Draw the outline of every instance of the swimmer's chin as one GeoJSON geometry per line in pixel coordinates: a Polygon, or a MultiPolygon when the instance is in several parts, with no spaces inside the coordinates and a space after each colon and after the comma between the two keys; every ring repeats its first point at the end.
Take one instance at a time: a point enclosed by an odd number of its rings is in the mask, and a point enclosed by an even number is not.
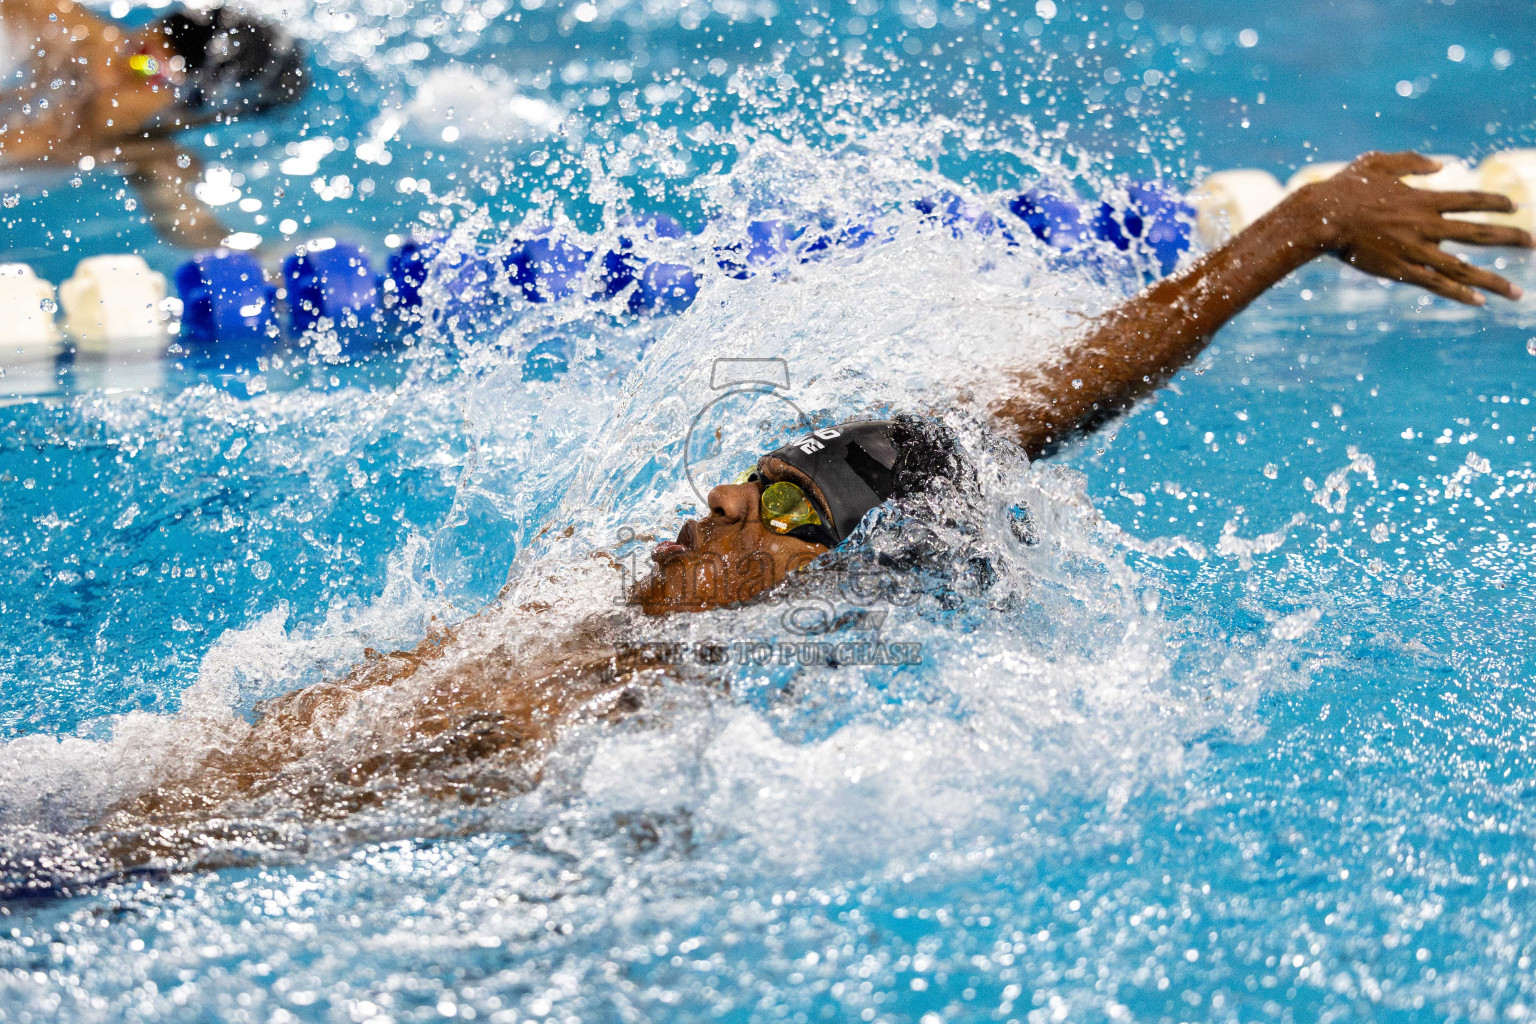
{"type": "Polygon", "coordinates": [[[674,553],[658,564],[658,569],[637,583],[629,594],[630,604],[638,605],[646,616],[659,617],[681,613],[698,613],[718,609],[744,606],[761,597],[778,581],[759,579],[748,580],[735,587],[725,586],[720,592],[711,588],[703,594],[691,587],[678,590],[676,567],[688,565],[687,553],[674,553]],[[675,570],[670,574],[665,571],[669,566],[675,570]]]}
{"type": "Polygon", "coordinates": [[[826,549],[804,553],[791,560],[788,566],[775,566],[767,560],[750,563],[740,575],[729,572],[729,562],[722,562],[717,555],[688,551],[668,553],[656,558],[658,568],[634,585],[629,594],[629,603],[636,605],[648,616],[659,617],[676,613],[694,613],[748,605],[773,592],[793,574],[807,569],[826,549]],[[713,575],[700,569],[726,565],[726,570],[713,575]]]}
{"type": "MultiPolygon", "coordinates": [[[[665,581],[659,571],[649,575],[636,584],[630,595],[630,603],[638,606],[645,615],[657,618],[675,614],[698,613],[742,604],[756,596],[726,600],[716,600],[706,597],[667,595],[665,581]]],[[[674,556],[667,561],[675,561],[678,556],[674,556]]]]}

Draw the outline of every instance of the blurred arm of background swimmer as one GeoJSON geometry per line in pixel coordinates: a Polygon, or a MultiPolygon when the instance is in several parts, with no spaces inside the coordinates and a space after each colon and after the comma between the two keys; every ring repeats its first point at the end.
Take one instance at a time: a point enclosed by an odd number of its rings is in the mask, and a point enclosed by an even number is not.
{"type": "Polygon", "coordinates": [[[124,165],[127,179],[135,188],[145,213],[156,232],[163,240],[186,247],[202,249],[218,247],[230,232],[213,210],[195,196],[191,188],[202,176],[202,164],[168,138],[156,137],[151,139],[133,140],[116,147],[118,158],[124,165]]]}
{"type": "Polygon", "coordinates": [[[1299,189],[1261,219],[1178,276],[1161,281],[1123,305],[1094,321],[1059,364],[1015,373],[1020,392],[992,409],[994,414],[1015,426],[1017,439],[1032,457],[1046,454],[1075,435],[1096,428],[1160,386],[1198,355],[1222,326],[1290,272],[1329,252],[1369,274],[1414,284],[1460,302],[1481,306],[1485,300],[1479,289],[1517,300],[1522,291],[1505,279],[1444,252],[1437,243],[1447,240],[1483,245],[1532,246],[1532,236],[1521,230],[1445,218],[1446,213],[1478,211],[1510,212],[1510,199],[1492,193],[1431,191],[1412,188],[1400,180],[1403,175],[1431,173],[1440,165],[1415,153],[1367,153],[1331,179],[1299,189]]]}

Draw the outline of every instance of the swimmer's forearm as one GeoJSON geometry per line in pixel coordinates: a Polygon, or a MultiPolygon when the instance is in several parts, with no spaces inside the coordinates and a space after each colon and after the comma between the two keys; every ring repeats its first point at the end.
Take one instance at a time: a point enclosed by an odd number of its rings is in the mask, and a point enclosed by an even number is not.
{"type": "Polygon", "coordinates": [[[202,174],[202,163],[168,139],[155,138],[124,144],[119,147],[119,157],[127,169],[127,178],[137,191],[143,212],[156,232],[163,240],[190,248],[217,248],[231,232],[213,209],[196,197],[192,187],[202,174]]]}
{"type": "Polygon", "coordinates": [[[1328,233],[1314,209],[1313,197],[1304,191],[1291,195],[1275,209],[1182,274],[1159,282],[1123,305],[1091,323],[1086,333],[1070,348],[1059,365],[1017,375],[1021,393],[999,405],[995,413],[1016,426],[1018,439],[1032,457],[1044,454],[1081,431],[1093,429],[1159,387],[1203,350],[1219,328],[1290,272],[1328,251],[1328,233]]]}

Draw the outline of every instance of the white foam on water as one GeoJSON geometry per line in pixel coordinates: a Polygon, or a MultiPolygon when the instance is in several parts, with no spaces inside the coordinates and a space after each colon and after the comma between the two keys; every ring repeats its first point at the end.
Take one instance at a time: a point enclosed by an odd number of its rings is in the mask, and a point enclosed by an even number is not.
{"type": "MultiPolygon", "coordinates": [[[[692,308],[661,328],[637,366],[633,349],[646,340],[603,308],[515,309],[488,333],[426,323],[422,348],[451,340],[460,370],[442,376],[428,357],[391,391],[260,394],[245,402],[206,388],[168,402],[95,410],[117,432],[150,434],[157,417],[197,422],[223,446],[220,422],[324,420],[316,441],[255,437],[239,454],[307,475],[318,500],[333,501],[345,481],[333,471],[366,439],[396,429],[419,463],[456,476],[456,502],[436,536],[416,538],[396,557],[385,594],[335,609],[320,625],[291,625],[280,607],[214,645],[176,715],[126,714],[104,739],[26,737],[0,747],[0,790],[9,793],[4,821],[68,828],[239,740],[251,702],[343,671],[369,646],[401,646],[436,626],[461,622],[450,656],[397,693],[372,691],[318,735],[302,769],[323,775],[375,746],[409,738],[404,697],[495,651],[526,660],[594,620],[637,640],[791,642],[782,600],[654,621],[623,605],[619,564],[701,511],[699,495],[810,424],[907,412],[948,420],[979,473],[977,506],[936,535],[955,554],[925,568],[908,601],[888,607],[879,640],[920,645],[920,667],[733,665],[703,675],[732,693],[650,732],[581,730],[548,791],[510,800],[512,812],[616,816],[678,804],[708,833],[747,842],[761,857],[871,859],[902,849],[915,858],[955,831],[1004,831],[1018,801],[1062,789],[1116,812],[1147,788],[1176,787],[1197,736],[1252,728],[1251,709],[1272,659],[1235,654],[1221,676],[1196,690],[1173,673],[1155,588],[1123,561],[1128,538],[1101,520],[1079,474],[1029,463],[981,420],[1030,368],[1056,361],[1081,322],[1137,285],[1113,266],[1060,266],[1048,252],[998,231],[955,230],[918,214],[910,201],[945,184],[913,159],[946,125],[891,128],[829,153],[757,137],[743,140],[737,167],[708,184],[720,220],[699,236],[657,249],[706,271],[692,308]],[[854,224],[876,240],[803,262],[791,253],[744,281],[711,270],[717,247],[768,213],[835,235],[854,224]],[[457,538],[503,534],[516,552],[505,592],[476,619],[474,594],[453,590],[467,569],[457,538]],[[719,401],[718,360],[782,359],[790,386],[719,401]],[[549,385],[528,385],[516,369],[535,343],[558,334],[574,339],[570,373],[549,385]],[[1009,528],[1009,508],[1026,507],[1041,543],[1026,546],[1009,528]],[[435,433],[465,436],[470,454],[461,461],[435,433]],[[673,796],[667,780],[680,773],[697,781],[673,796]],[[693,737],[681,751],[670,749],[672,735],[693,737]]],[[[848,605],[832,573],[806,573],[784,599],[848,605]]],[[[446,203],[463,228],[451,244],[469,246],[498,225],[461,196],[446,203]]],[[[876,518],[868,544],[898,544],[902,525],[876,518]]],[[[411,834],[443,811],[429,806],[384,832],[411,834]]],[[[617,230],[615,221],[580,242],[595,250],[617,230]]]]}
{"type": "MultiPolygon", "coordinates": [[[[400,114],[414,136],[434,142],[509,142],[530,143],[545,138],[558,128],[565,113],[550,101],[525,94],[498,67],[472,68],[455,64],[430,70],[400,114]]],[[[379,127],[391,124],[386,120],[379,127]]],[[[397,115],[385,114],[386,119],[397,115]]]]}

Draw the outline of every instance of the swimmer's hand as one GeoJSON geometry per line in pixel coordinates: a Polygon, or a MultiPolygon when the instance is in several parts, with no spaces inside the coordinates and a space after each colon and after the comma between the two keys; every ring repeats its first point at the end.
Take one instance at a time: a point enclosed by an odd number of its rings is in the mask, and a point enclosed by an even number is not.
{"type": "Polygon", "coordinates": [[[1057,360],[1019,369],[1011,375],[1013,388],[991,407],[995,416],[1011,426],[1017,440],[1032,457],[1047,454],[1068,439],[1096,428],[1163,384],[1198,355],[1223,325],[1285,276],[1315,258],[1331,253],[1367,273],[1418,285],[1448,298],[1475,305],[1484,304],[1483,291],[1518,300],[1522,290],[1498,275],[1472,265],[1440,249],[1440,241],[1532,247],[1531,235],[1518,229],[1451,219],[1446,214],[1513,211],[1505,196],[1481,192],[1442,192],[1414,188],[1401,181],[1402,176],[1433,173],[1440,165],[1415,153],[1363,155],[1334,177],[1300,189],[1219,248],[1091,322],[1057,360]]]}
{"type": "Polygon", "coordinates": [[[1446,213],[1513,212],[1514,206],[1508,196],[1478,191],[1434,191],[1411,187],[1400,179],[1405,175],[1430,174],[1440,169],[1440,163],[1413,152],[1387,153],[1372,152],[1361,156],[1332,178],[1304,187],[1276,211],[1299,223],[1312,225],[1318,246],[1368,274],[1419,286],[1444,297],[1472,305],[1484,305],[1485,297],[1478,289],[1516,301],[1523,290],[1501,276],[1467,262],[1441,249],[1439,243],[1446,240],[1481,245],[1532,247],[1531,235],[1517,228],[1446,218],[1446,213]]]}

